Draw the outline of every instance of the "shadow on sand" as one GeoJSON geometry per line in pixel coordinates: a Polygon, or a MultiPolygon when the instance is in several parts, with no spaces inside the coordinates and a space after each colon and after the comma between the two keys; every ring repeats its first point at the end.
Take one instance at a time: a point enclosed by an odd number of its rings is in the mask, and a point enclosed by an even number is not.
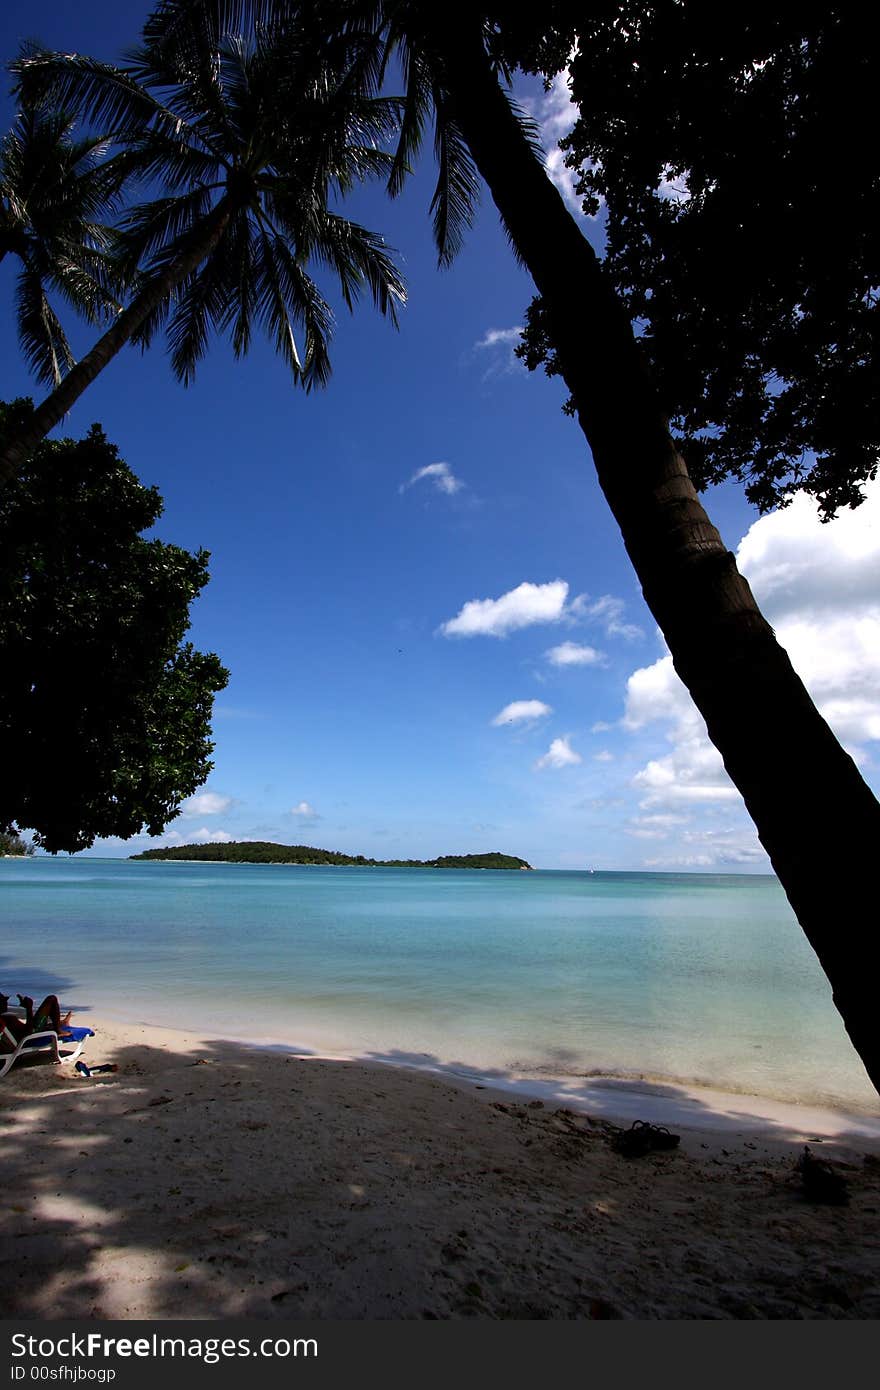
{"type": "MultiPolygon", "coordinates": [[[[608,1124],[597,1118],[595,1079],[575,1079],[536,1102],[535,1083],[418,1054],[374,1054],[368,1064],[308,1058],[298,1048],[256,1048],[212,1039],[188,1044],[189,1050],[131,1043],[111,1052],[119,1072],[88,1081],[45,1063],[17,1066],[0,1085],[2,1226],[6,1252],[0,1304],[4,1316],[47,1318],[315,1318],[866,1317],[880,1314],[863,1229],[880,1208],[880,1173],[859,1151],[848,1155],[855,1199],[847,1209],[809,1208],[792,1182],[793,1132],[780,1125],[767,1140],[697,1137],[690,1148],[629,1162],[610,1152],[608,1124]]],[[[621,1095],[643,1114],[648,1094],[617,1086],[608,1113],[621,1114],[621,1095]]],[[[674,1087],[653,1088],[655,1100],[698,1105],[674,1087]]],[[[112,1060],[98,1036],[90,1042],[90,1061],[112,1060]]],[[[706,1130],[731,1117],[701,1107],[706,1130]]]]}

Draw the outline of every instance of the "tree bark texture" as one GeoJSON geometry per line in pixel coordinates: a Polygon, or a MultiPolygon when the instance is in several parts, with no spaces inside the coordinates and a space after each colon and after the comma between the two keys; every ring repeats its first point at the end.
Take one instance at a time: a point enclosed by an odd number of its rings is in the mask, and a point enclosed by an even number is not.
{"type": "Polygon", "coordinates": [[[465,39],[459,9],[447,27],[439,17],[430,40],[442,68],[452,110],[510,235],[544,301],[557,358],[593,456],[601,486],[618,523],[645,598],[666,639],[677,671],[705,720],[709,734],[744,801],[781,884],[831,984],[835,1004],[874,1085],[880,1092],[880,1013],[877,1006],[880,950],[876,905],[876,861],[880,848],[880,805],[814,705],[701,504],[671,435],[625,310],[607,282],[601,266],[527,142],[494,73],[476,28],[465,39]]]}
{"type": "Polygon", "coordinates": [[[214,208],[190,243],[163,272],[152,278],[86,355],[76,364],[55,389],[34,411],[24,428],[13,438],[8,440],[0,456],[0,486],[8,483],[28,454],[64,417],[91,383],[131,339],[150,315],[212,253],[234,213],[230,200],[224,197],[214,208]]]}

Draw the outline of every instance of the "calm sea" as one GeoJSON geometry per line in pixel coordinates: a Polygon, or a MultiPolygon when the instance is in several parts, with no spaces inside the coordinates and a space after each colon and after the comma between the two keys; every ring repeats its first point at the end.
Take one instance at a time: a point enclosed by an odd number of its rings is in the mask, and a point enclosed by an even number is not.
{"type": "Polygon", "coordinates": [[[644,1076],[879,1114],[877,1100],[831,1002],[829,987],[775,879],[769,877],[565,872],[517,872],[251,866],[42,858],[0,862],[0,989],[41,995],[52,989],[87,1022],[89,1014],[189,1028],[213,1037],[247,1037],[309,1051],[421,1062],[435,1059],[462,1072],[545,1077],[600,1075],[644,1076]]]}

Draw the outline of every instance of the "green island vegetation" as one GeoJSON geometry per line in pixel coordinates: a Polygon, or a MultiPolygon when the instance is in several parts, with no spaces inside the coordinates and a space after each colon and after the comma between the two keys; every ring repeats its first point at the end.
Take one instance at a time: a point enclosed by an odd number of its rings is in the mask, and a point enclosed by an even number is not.
{"type": "Polygon", "coordinates": [[[496,852],[481,854],[439,856],[431,860],[378,860],[302,845],[285,845],[272,842],[234,842],[227,843],[196,844],[152,849],[128,857],[134,860],[195,860],[211,862],[300,864],[315,865],[428,868],[532,870],[532,866],[521,858],[496,852]]]}

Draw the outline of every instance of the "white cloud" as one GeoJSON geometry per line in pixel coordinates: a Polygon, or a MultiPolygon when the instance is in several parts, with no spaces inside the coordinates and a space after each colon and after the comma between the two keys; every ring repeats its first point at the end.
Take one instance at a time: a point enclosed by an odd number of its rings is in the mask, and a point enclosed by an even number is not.
{"type": "Polygon", "coordinates": [[[466,602],[457,616],[442,624],[439,630],[444,636],[470,637],[480,635],[503,637],[510,632],[536,624],[560,622],[565,615],[569,586],[565,581],[557,580],[543,584],[523,583],[496,599],[476,599],[466,602]]]}
{"type": "Polygon", "coordinates": [[[557,769],[582,763],[582,757],[570,746],[570,734],[553,740],[546,754],[537,760],[534,766],[537,770],[549,768],[557,769]]]}
{"type": "Polygon", "coordinates": [[[570,608],[573,617],[600,624],[609,638],[620,637],[626,640],[634,640],[644,636],[642,629],[636,625],[623,622],[622,617],[626,606],[623,599],[607,594],[591,602],[586,595],[581,595],[572,601],[570,608]]]}
{"type": "Polygon", "coordinates": [[[591,727],[590,732],[593,734],[610,731],[613,726],[609,723],[605,721],[596,721],[591,727]]]}
{"type": "Polygon", "coordinates": [[[475,349],[486,349],[495,347],[499,345],[516,346],[522,338],[522,326],[515,326],[507,329],[489,329],[480,340],[474,344],[475,349]]]}
{"type": "Polygon", "coordinates": [[[581,645],[567,641],[548,650],[545,654],[548,661],[554,666],[592,665],[602,664],[605,660],[604,654],[591,646],[581,645]]]}
{"type": "Polygon", "coordinates": [[[490,328],[473,346],[473,352],[482,354],[488,365],[482,380],[504,375],[527,371],[525,364],[514,354],[522,339],[522,326],[514,326],[505,329],[490,328]]]}
{"type": "Polygon", "coordinates": [[[707,738],[704,722],[674,670],[671,656],[665,656],[649,667],[636,670],[628,680],[623,728],[634,732],[659,719],[669,726],[667,736],[673,750],[666,756],[650,760],[633,778],[633,784],[642,794],[641,807],[645,809],[736,800],[739,795],[724,771],[721,756],[707,738]]]}
{"type": "Polygon", "coordinates": [[[647,868],[690,869],[710,868],[716,865],[716,861],[711,854],[695,854],[693,855],[679,855],[659,856],[645,859],[644,863],[647,868]]]}
{"type": "MultiPolygon", "coordinates": [[[[788,507],[757,520],[743,538],[737,552],[738,565],[748,579],[759,604],[824,717],[858,762],[871,766],[871,745],[880,741],[880,482],[867,485],[864,505],[823,526],[814,502],[799,494],[788,507]]],[[[768,862],[717,752],[708,739],[703,721],[667,656],[633,673],[628,680],[623,728],[637,734],[659,720],[665,724],[669,753],[649,759],[633,779],[642,810],[687,810],[698,822],[670,832],[670,858],[648,862],[681,867],[699,865],[763,866],[768,862]],[[718,826],[704,821],[707,813],[733,815],[736,823],[718,826]],[[691,845],[699,845],[699,854],[690,854],[691,845]]],[[[633,821],[630,833],[645,838],[660,826],[644,816],[633,821]]]]}
{"type": "Polygon", "coordinates": [[[408,481],[400,485],[398,491],[402,493],[420,481],[428,479],[432,482],[436,490],[446,495],[452,496],[464,488],[465,484],[453,474],[447,462],[437,462],[425,466],[417,470],[408,481]]]}
{"type": "Polygon", "coordinates": [[[213,830],[203,827],[187,836],[187,842],[192,843],[229,843],[234,841],[234,836],[221,829],[213,830]]]}
{"type": "Polygon", "coordinates": [[[290,810],[291,815],[299,818],[304,821],[321,819],[313,807],[306,801],[302,801],[290,810]]]}
{"type": "Polygon", "coordinates": [[[228,810],[234,803],[233,798],[208,791],[192,795],[182,803],[180,814],[185,817],[199,817],[207,815],[221,814],[228,810]]]}
{"type": "Polygon", "coordinates": [[[552,707],[538,700],[522,700],[511,702],[506,706],[492,719],[491,724],[496,726],[525,721],[533,721],[552,713],[552,707]]]}
{"type": "Polygon", "coordinates": [[[606,763],[614,762],[614,755],[607,749],[598,752],[593,755],[595,761],[606,763]]]}
{"type": "Polygon", "coordinates": [[[691,196],[687,185],[688,175],[687,171],[682,172],[667,165],[662,172],[661,179],[657,187],[657,193],[660,198],[677,204],[682,204],[688,202],[691,196]]]}
{"type": "Polygon", "coordinates": [[[797,495],[788,507],[758,519],[744,536],[737,550],[737,565],[748,578],[761,606],[775,623],[791,613],[800,617],[830,611],[836,616],[865,608],[875,610],[880,603],[880,479],[866,486],[866,501],[856,510],[842,511],[833,523],[820,523],[815,503],[803,493],[797,495]]]}
{"type": "Polygon", "coordinates": [[[550,179],[558,189],[570,211],[579,218],[583,217],[581,201],[575,191],[577,172],[566,167],[563,153],[558,147],[558,143],[571,130],[578,116],[578,109],[571,100],[568,83],[568,72],[566,70],[556,75],[548,91],[540,96],[523,102],[525,107],[539,125],[541,141],[546,151],[545,160],[545,169],[550,179]]]}
{"type": "Polygon", "coordinates": [[[700,718],[687,691],[675,673],[671,656],[667,655],[648,667],[637,670],[628,678],[623,726],[631,731],[640,729],[650,722],[659,719],[681,722],[700,718]]]}
{"type": "MultiPolygon", "coordinates": [[[[641,629],[621,621],[624,601],[607,594],[591,602],[586,594],[581,594],[568,601],[569,585],[565,580],[557,579],[544,584],[525,582],[496,599],[475,599],[467,602],[456,617],[442,624],[439,630],[444,636],[465,636],[486,635],[502,637],[511,631],[539,623],[564,623],[600,622],[609,636],[633,637],[642,635],[641,629]]],[[[550,650],[546,656],[557,665],[598,663],[604,659],[603,654],[589,647],[568,642],[550,650]]]]}
{"type": "Polygon", "coordinates": [[[688,824],[689,816],[673,813],[655,813],[647,815],[630,818],[626,833],[633,837],[651,840],[667,840],[671,833],[680,827],[688,824]]]}
{"type": "Polygon", "coordinates": [[[787,508],[759,519],[746,534],[737,550],[737,560],[759,603],[825,719],[855,758],[863,763],[868,755],[864,745],[880,739],[880,479],[866,485],[866,502],[854,511],[843,511],[833,523],[821,524],[815,504],[802,493],[787,508]]]}

